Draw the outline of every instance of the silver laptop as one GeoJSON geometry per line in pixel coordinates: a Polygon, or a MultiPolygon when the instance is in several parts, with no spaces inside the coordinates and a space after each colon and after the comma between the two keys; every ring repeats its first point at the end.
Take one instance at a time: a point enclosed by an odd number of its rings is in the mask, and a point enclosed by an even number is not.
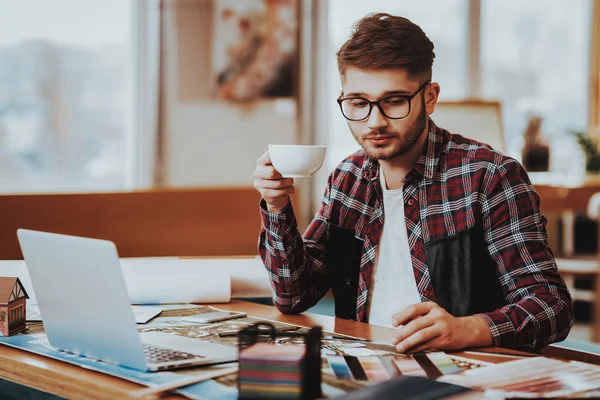
{"type": "Polygon", "coordinates": [[[191,338],[187,338],[160,332],[139,333],[134,319],[115,244],[109,241],[20,229],[17,233],[43,320],[44,328],[51,346],[59,350],[143,371],[152,371],[237,361],[237,348],[191,338]]]}

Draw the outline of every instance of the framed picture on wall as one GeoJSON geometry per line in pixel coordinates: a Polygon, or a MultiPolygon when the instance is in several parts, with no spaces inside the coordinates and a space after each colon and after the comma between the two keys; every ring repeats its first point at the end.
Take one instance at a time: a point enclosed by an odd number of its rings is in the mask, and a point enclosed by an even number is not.
{"type": "Polygon", "coordinates": [[[212,50],[212,87],[217,98],[235,102],[271,98],[292,97],[296,95],[298,58],[298,0],[214,0],[213,7],[214,12],[212,50]]]}

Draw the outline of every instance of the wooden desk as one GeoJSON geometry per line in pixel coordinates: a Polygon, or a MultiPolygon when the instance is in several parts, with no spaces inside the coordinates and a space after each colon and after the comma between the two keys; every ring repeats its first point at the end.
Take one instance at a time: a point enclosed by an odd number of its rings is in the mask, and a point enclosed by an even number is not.
{"type": "MultiPolygon", "coordinates": [[[[0,378],[11,381],[60,396],[72,399],[104,399],[127,398],[137,391],[145,388],[144,386],[65,363],[5,346],[0,346],[0,378]]],[[[228,304],[214,304],[218,308],[244,311],[253,316],[305,326],[321,325],[325,330],[362,337],[377,341],[390,341],[394,332],[392,328],[381,327],[319,315],[309,314],[292,316],[280,314],[274,307],[235,300],[228,304]]],[[[514,360],[514,355],[525,355],[529,354],[510,350],[494,348],[478,349],[485,353],[477,356],[469,354],[469,358],[485,361],[498,362],[514,360]]],[[[568,359],[577,358],[577,354],[562,352],[558,348],[551,356],[568,359]]],[[[179,396],[164,397],[174,399],[184,398],[179,396]]]]}

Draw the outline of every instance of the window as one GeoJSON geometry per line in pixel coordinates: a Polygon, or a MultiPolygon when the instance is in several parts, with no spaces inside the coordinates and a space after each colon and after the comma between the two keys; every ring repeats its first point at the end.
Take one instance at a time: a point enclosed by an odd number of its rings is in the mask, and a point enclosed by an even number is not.
{"type": "Polygon", "coordinates": [[[77,0],[0,0],[0,147],[0,192],[22,192],[121,189],[130,184],[133,152],[130,145],[133,132],[134,114],[133,0],[105,0],[97,3],[77,0]]]}
{"type": "MultiPolygon", "coordinates": [[[[563,140],[570,130],[586,130],[588,118],[588,98],[592,2],[588,0],[568,2],[560,0],[506,0],[504,1],[482,1],[481,26],[481,53],[482,97],[502,99],[505,135],[509,154],[518,154],[523,144],[522,133],[530,116],[536,113],[543,118],[542,132],[556,140],[563,140]]],[[[563,146],[552,146],[552,150],[560,151],[563,146]]]]}
{"type": "MultiPolygon", "coordinates": [[[[334,54],[348,37],[353,22],[371,12],[380,11],[405,16],[420,26],[434,43],[436,55],[432,77],[441,84],[440,100],[458,100],[468,97],[468,59],[479,54],[479,74],[482,80],[472,87],[479,88],[478,97],[502,101],[504,131],[508,154],[519,159],[522,146],[522,134],[531,113],[539,113],[544,119],[541,131],[551,136],[552,168],[575,168],[577,163],[564,161],[580,150],[574,140],[568,134],[569,130],[586,129],[588,119],[589,69],[592,1],[530,0],[487,1],[471,0],[481,5],[481,15],[469,15],[469,0],[432,0],[416,2],[400,2],[393,0],[358,1],[354,0],[328,0],[327,24],[330,49],[321,67],[327,69],[328,86],[324,95],[327,99],[327,126],[322,127],[328,146],[327,168],[330,172],[343,158],[359,148],[353,139],[335,101],[341,89],[334,54]],[[473,24],[480,34],[481,52],[468,48],[469,29],[473,24]]],[[[477,62],[470,67],[477,68],[477,62]]],[[[322,188],[315,188],[320,193],[322,188]]]]}
{"type": "Polygon", "coordinates": [[[328,124],[329,142],[326,167],[331,171],[345,157],[360,148],[353,139],[351,134],[335,100],[339,94],[341,86],[335,58],[335,53],[349,37],[353,23],[371,12],[385,12],[406,17],[420,26],[434,43],[436,57],[434,61],[433,78],[442,85],[441,99],[448,100],[461,98],[466,95],[467,31],[467,0],[428,0],[416,2],[402,2],[395,0],[374,0],[370,1],[354,0],[328,0],[328,30],[330,50],[328,54],[327,69],[329,86],[327,91],[329,118],[328,124]]]}

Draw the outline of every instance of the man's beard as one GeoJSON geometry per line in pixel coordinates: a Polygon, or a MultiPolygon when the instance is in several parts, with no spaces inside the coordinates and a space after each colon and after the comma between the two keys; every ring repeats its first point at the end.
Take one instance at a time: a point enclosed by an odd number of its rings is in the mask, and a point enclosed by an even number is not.
{"type": "Polygon", "coordinates": [[[423,101],[421,109],[417,117],[413,123],[403,135],[396,132],[384,130],[372,131],[366,136],[384,135],[389,136],[393,136],[393,140],[391,144],[386,144],[378,146],[370,144],[365,137],[359,137],[352,132],[355,139],[369,157],[379,160],[389,160],[399,156],[405,153],[413,147],[423,132],[426,126],[427,116],[424,101],[423,101]]]}

